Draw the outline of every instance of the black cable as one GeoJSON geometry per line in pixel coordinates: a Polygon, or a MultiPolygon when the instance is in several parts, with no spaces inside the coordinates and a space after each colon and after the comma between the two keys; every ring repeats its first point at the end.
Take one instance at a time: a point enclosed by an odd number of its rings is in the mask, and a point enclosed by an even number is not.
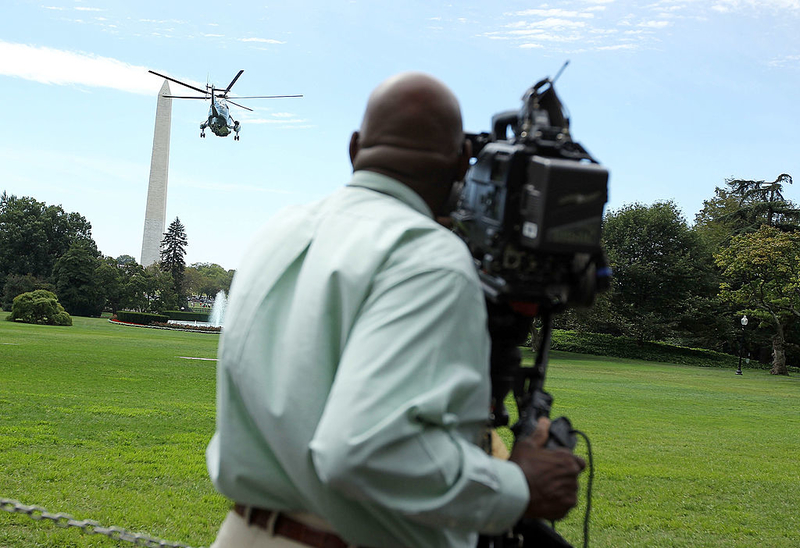
{"type": "Polygon", "coordinates": [[[588,436],[584,433],[578,430],[573,430],[570,432],[580,436],[586,441],[588,457],[589,477],[587,487],[587,499],[584,523],[584,542],[583,544],[584,548],[588,548],[589,536],[589,525],[591,506],[592,490],[594,475],[593,455],[590,442],[588,436]]]}

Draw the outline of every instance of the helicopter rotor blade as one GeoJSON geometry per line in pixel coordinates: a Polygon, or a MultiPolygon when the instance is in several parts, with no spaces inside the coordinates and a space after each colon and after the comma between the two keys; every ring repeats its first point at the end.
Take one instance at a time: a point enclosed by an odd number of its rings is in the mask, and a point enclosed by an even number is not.
{"type": "Polygon", "coordinates": [[[173,78],[156,72],[151,70],[147,71],[157,76],[161,77],[178,84],[202,93],[207,93],[205,90],[195,87],[189,84],[185,83],[173,78]]]}
{"type": "Polygon", "coordinates": [[[234,102],[229,99],[227,101],[228,103],[244,109],[252,112],[254,110],[250,108],[239,104],[234,102]]]}
{"type": "Polygon", "coordinates": [[[227,94],[238,79],[242,74],[244,71],[242,68],[233,79],[224,91],[224,94],[227,95],[227,94]]]}
{"type": "Polygon", "coordinates": [[[190,96],[181,96],[167,95],[162,96],[168,98],[189,99],[195,99],[208,100],[211,98],[207,96],[206,97],[190,96]]]}
{"type": "Polygon", "coordinates": [[[249,99],[272,98],[300,98],[304,96],[301,94],[299,95],[282,95],[260,96],[238,96],[232,98],[234,99],[249,99]]]}

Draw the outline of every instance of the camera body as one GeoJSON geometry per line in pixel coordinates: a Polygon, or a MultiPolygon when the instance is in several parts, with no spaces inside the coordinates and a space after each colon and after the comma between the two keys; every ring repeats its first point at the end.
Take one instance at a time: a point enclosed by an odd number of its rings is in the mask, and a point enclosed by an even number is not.
{"type": "Polygon", "coordinates": [[[597,290],[602,288],[610,274],[606,267],[601,246],[601,231],[603,211],[607,198],[608,171],[597,163],[582,146],[571,139],[568,119],[549,79],[544,79],[526,92],[522,109],[500,113],[492,117],[493,132],[467,136],[472,141],[475,160],[463,181],[454,188],[455,206],[451,214],[455,230],[467,244],[475,260],[488,298],[496,302],[545,304],[557,310],[569,306],[590,306],[597,290]]]}

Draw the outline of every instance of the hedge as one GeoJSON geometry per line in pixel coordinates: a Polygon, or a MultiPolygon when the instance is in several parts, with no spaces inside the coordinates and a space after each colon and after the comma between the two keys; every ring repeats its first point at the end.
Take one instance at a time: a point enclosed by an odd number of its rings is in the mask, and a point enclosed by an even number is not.
{"type": "MultiPolygon", "coordinates": [[[[641,343],[633,339],[618,337],[606,334],[589,333],[561,330],[554,330],[552,340],[551,348],[555,350],[612,357],[671,363],[707,367],[737,367],[739,357],[704,349],[679,347],[657,342],[647,342],[641,343]]],[[[754,368],[768,368],[769,366],[751,360],[747,367],[754,368]]]]}
{"type": "Polygon", "coordinates": [[[167,323],[169,319],[168,316],[159,314],[145,313],[129,311],[117,311],[117,319],[122,322],[131,323],[142,325],[148,325],[155,322],[163,323],[167,323]]]}
{"type": "Polygon", "coordinates": [[[168,316],[170,320],[195,321],[200,321],[207,322],[210,315],[210,311],[202,312],[185,311],[175,310],[168,310],[163,312],[164,315],[168,316]]]}

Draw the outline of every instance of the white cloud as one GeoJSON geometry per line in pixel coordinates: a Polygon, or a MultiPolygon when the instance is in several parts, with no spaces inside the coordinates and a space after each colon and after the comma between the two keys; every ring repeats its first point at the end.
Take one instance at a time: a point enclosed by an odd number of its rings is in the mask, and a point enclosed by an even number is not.
{"type": "Polygon", "coordinates": [[[572,10],[567,10],[555,8],[549,9],[530,9],[516,12],[512,15],[527,17],[531,16],[544,17],[571,17],[590,18],[594,17],[594,13],[584,13],[572,10]]]}
{"type": "Polygon", "coordinates": [[[104,11],[103,9],[97,8],[87,7],[77,6],[73,8],[78,11],[88,11],[95,12],[104,11]]]}
{"type": "Polygon", "coordinates": [[[221,34],[203,33],[202,35],[203,37],[216,38],[220,38],[225,36],[221,34]]]}
{"type": "Polygon", "coordinates": [[[85,53],[0,41],[0,74],[7,76],[17,77],[46,84],[65,85],[74,85],[110,88],[140,94],[152,95],[157,94],[162,82],[148,73],[146,67],[132,65],[116,59],[85,53]]]}
{"type": "Polygon", "coordinates": [[[725,13],[746,10],[750,10],[791,11],[800,12],[800,0],[717,0],[714,4],[711,9],[718,12],[725,13]]]}
{"type": "Polygon", "coordinates": [[[243,38],[238,41],[247,42],[267,43],[270,44],[285,44],[286,42],[273,39],[255,38],[243,38]]]}
{"type": "Polygon", "coordinates": [[[666,21],[660,20],[662,21],[648,21],[642,22],[637,24],[638,27],[649,28],[664,28],[671,25],[670,21],[666,21]]]}
{"type": "MultiPolygon", "coordinates": [[[[568,19],[553,18],[550,18],[528,23],[526,22],[520,22],[509,25],[512,28],[542,29],[544,28],[551,29],[582,28],[586,26],[586,23],[582,21],[576,21],[568,19]]],[[[523,31],[510,30],[509,32],[513,34],[521,32],[523,31]]]]}
{"type": "Polygon", "coordinates": [[[788,55],[783,57],[770,60],[768,63],[769,66],[781,68],[791,66],[795,66],[800,67],[800,55],[788,55]]]}
{"type": "MultiPolygon", "coordinates": [[[[632,9],[628,3],[614,3],[614,0],[574,0],[569,3],[542,3],[534,8],[503,12],[503,26],[480,34],[485,39],[511,41],[515,47],[538,48],[543,44],[556,47],[560,52],[630,50],[644,48],[659,41],[659,36],[689,17],[698,18],[698,14],[707,14],[713,2],[754,2],[758,0],[714,0],[710,3],[697,0],[654,0],[632,9]],[[627,29],[628,41],[620,43],[619,38],[627,29]]],[[[765,0],[775,2],[800,3],[800,0],[765,0]]]]}
{"type": "Polygon", "coordinates": [[[161,24],[169,23],[178,24],[184,24],[187,22],[186,21],[171,19],[173,20],[166,20],[146,19],[139,19],[138,22],[150,23],[161,24]]]}
{"type": "Polygon", "coordinates": [[[598,46],[594,49],[605,51],[626,50],[638,49],[638,45],[629,43],[625,44],[621,44],[602,46],[598,46]]]}
{"type": "Polygon", "coordinates": [[[305,119],[292,118],[290,119],[280,119],[276,120],[270,119],[250,119],[246,120],[246,124],[282,124],[286,125],[295,124],[307,123],[309,121],[305,119]]]}

